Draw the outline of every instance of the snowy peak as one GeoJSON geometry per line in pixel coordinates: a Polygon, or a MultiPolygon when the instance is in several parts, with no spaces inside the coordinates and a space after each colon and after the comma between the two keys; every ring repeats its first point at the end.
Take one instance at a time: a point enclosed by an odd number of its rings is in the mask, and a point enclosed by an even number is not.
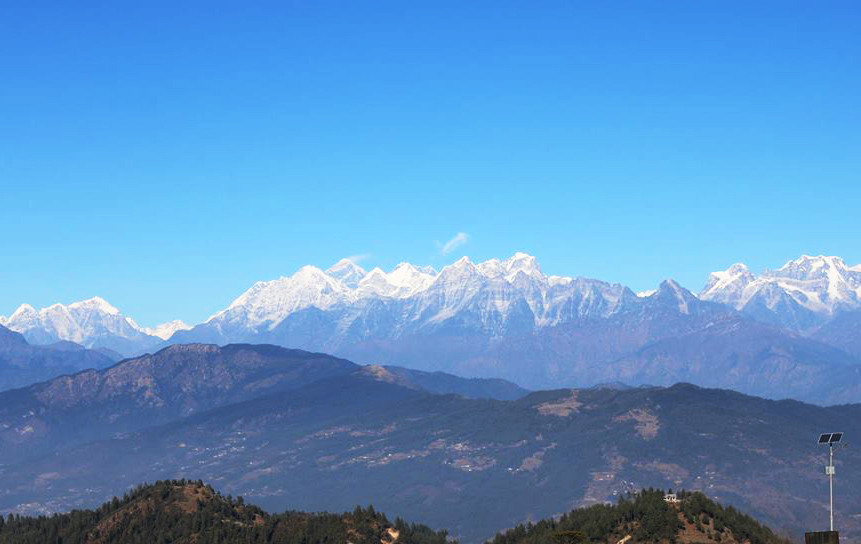
{"type": "Polygon", "coordinates": [[[264,324],[273,327],[291,313],[309,307],[324,309],[348,299],[350,288],[339,280],[328,275],[318,268],[311,266],[303,266],[292,276],[269,281],[258,282],[240,296],[225,310],[211,317],[207,322],[226,320],[250,329],[255,329],[264,324]]]}
{"type": "Polygon", "coordinates": [[[519,275],[535,280],[546,281],[547,279],[542,273],[535,257],[521,252],[517,252],[511,257],[505,260],[492,259],[484,262],[477,265],[476,268],[482,275],[488,278],[495,279],[502,278],[509,282],[514,282],[519,275]]]}
{"type": "Polygon", "coordinates": [[[832,256],[803,256],[788,262],[776,270],[767,270],[759,276],[753,275],[744,265],[736,264],[725,271],[712,273],[700,296],[702,299],[727,304],[735,308],[768,317],[775,322],[798,329],[808,328],[842,310],[861,308],[861,271],[857,267],[848,267],[840,257],[832,256]],[[783,322],[780,314],[792,314],[792,323],[783,322]],[[807,318],[799,318],[799,312],[808,314],[807,318]]]}
{"type": "Polygon", "coordinates": [[[505,261],[504,264],[509,274],[513,275],[518,272],[522,272],[530,276],[541,277],[543,276],[537,262],[536,257],[518,251],[515,255],[505,261]]]}
{"type": "Polygon", "coordinates": [[[712,272],[706,285],[700,294],[700,298],[726,304],[733,306],[737,306],[739,300],[743,295],[745,289],[755,278],[746,265],[740,263],[736,263],[724,271],[712,272]]]}
{"type": "Polygon", "coordinates": [[[73,303],[68,306],[68,309],[72,311],[83,312],[96,312],[116,316],[120,315],[119,310],[100,297],[96,296],[83,301],[73,303]]]}
{"type": "Polygon", "coordinates": [[[803,281],[807,281],[834,278],[836,276],[845,276],[846,272],[851,272],[846,265],[842,258],[834,256],[810,256],[804,255],[797,259],[788,262],[778,270],[774,271],[765,271],[764,276],[778,277],[803,281]]]}
{"type": "Polygon", "coordinates": [[[326,274],[333,278],[340,280],[345,285],[352,288],[357,287],[359,283],[366,275],[366,271],[361,267],[356,264],[350,258],[344,258],[339,261],[333,266],[326,270],[326,274]]]}
{"type": "Polygon", "coordinates": [[[389,280],[388,276],[382,269],[375,267],[359,282],[359,286],[363,293],[367,295],[392,296],[397,289],[389,280]]]}
{"type": "Polygon", "coordinates": [[[2,318],[3,324],[30,318],[34,318],[38,317],[38,311],[34,307],[30,305],[25,303],[20,305],[10,317],[6,318],[2,318]]]}
{"type": "Polygon", "coordinates": [[[394,321],[386,335],[412,327],[439,326],[450,319],[497,334],[511,326],[526,330],[530,327],[551,326],[572,319],[590,316],[606,317],[621,309],[625,288],[594,280],[544,275],[535,257],[519,252],[506,259],[492,259],[476,264],[468,257],[462,257],[437,273],[434,269],[402,262],[389,272],[376,268],[366,272],[348,260],[343,260],[325,272],[313,267],[303,267],[292,276],[255,284],[225,310],[210,318],[206,327],[214,328],[219,335],[236,338],[274,330],[291,314],[313,307],[338,317],[337,331],[365,331],[369,324],[394,321]],[[390,308],[394,315],[368,317],[367,313],[381,307],[390,308]],[[379,299],[389,302],[384,307],[374,303],[379,299]]]}
{"type": "Polygon", "coordinates": [[[141,330],[148,335],[157,337],[167,341],[175,332],[182,330],[189,330],[193,327],[180,320],[174,320],[172,321],[160,324],[154,327],[144,328],[141,330]]]}
{"type": "Polygon", "coordinates": [[[398,265],[389,273],[384,275],[386,282],[394,288],[389,295],[399,298],[402,298],[410,296],[418,292],[426,290],[433,282],[437,275],[423,271],[409,263],[402,262],[398,265]]]}
{"type": "Polygon", "coordinates": [[[100,297],[95,297],[66,305],[59,303],[37,310],[28,304],[23,304],[8,318],[2,319],[6,327],[22,334],[30,343],[45,344],[60,341],[70,341],[89,347],[120,347],[104,339],[115,338],[127,340],[145,340],[148,336],[134,321],[122,315],[119,310],[100,297]]]}
{"type": "Polygon", "coordinates": [[[680,285],[674,280],[668,279],[661,283],[655,293],[648,298],[652,300],[664,302],[677,307],[679,312],[683,314],[690,314],[693,306],[698,300],[691,292],[680,285]]]}

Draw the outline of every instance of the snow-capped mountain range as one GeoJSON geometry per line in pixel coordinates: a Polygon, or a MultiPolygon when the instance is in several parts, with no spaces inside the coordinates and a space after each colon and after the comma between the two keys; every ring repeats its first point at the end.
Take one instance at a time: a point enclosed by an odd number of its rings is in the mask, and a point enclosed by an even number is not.
{"type": "Polygon", "coordinates": [[[239,297],[227,308],[191,330],[178,335],[174,339],[250,339],[276,336],[285,323],[309,312],[322,312],[336,322],[335,334],[353,338],[396,337],[408,332],[431,331],[444,326],[456,326],[472,331],[477,330],[496,338],[515,330],[541,328],[580,318],[605,318],[622,309],[627,304],[639,304],[639,298],[624,286],[586,279],[543,275],[534,257],[523,253],[517,253],[507,260],[494,259],[476,264],[465,257],[438,271],[402,262],[388,273],[378,268],[367,271],[345,259],[325,271],[312,266],[301,267],[293,276],[257,283],[239,297]]]}
{"type": "Polygon", "coordinates": [[[757,277],[742,263],[712,274],[698,298],[670,279],[654,290],[636,293],[624,286],[593,279],[545,275],[532,255],[517,253],[510,258],[474,263],[465,257],[439,270],[402,263],[387,272],[377,268],[367,271],[346,258],[326,270],[306,265],[290,276],[254,284],[220,312],[194,327],[176,321],[145,329],[99,297],[66,305],[58,304],[39,310],[25,304],[0,322],[37,345],[67,340],[92,348],[109,348],[129,357],[173,343],[203,342],[222,344],[234,342],[269,343],[333,353],[364,362],[407,364],[429,370],[446,370],[472,375],[517,378],[523,373],[509,373],[499,365],[513,357],[523,361],[542,353],[540,362],[518,364],[541,374],[520,383],[545,383],[566,374],[565,363],[599,365],[630,354],[652,341],[701,330],[718,322],[744,318],[775,325],[788,334],[810,334],[833,317],[861,309],[861,266],[847,266],[840,257],[802,257],[757,277]]]}
{"type": "Polygon", "coordinates": [[[744,264],[738,263],[723,271],[712,273],[705,287],[699,295],[701,299],[722,303],[749,314],[760,320],[781,325],[797,331],[805,331],[822,324],[840,312],[861,309],[861,265],[850,267],[841,258],[821,256],[815,257],[805,255],[775,270],[767,270],[757,277],[744,264]]]}
{"type": "Polygon", "coordinates": [[[94,297],[90,299],[65,305],[59,303],[37,310],[28,304],[23,304],[9,317],[0,317],[0,324],[14,331],[22,333],[26,340],[32,344],[49,344],[60,341],[71,341],[89,348],[107,348],[128,356],[155,346],[167,339],[176,331],[191,328],[180,321],[175,321],[152,328],[142,328],[131,318],[122,315],[119,310],[100,297],[94,297]]]}

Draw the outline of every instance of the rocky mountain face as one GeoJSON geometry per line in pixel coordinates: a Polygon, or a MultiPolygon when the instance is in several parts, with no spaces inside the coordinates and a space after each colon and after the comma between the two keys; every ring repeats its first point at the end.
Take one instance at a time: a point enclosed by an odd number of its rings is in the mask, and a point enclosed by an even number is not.
{"type": "Polygon", "coordinates": [[[112,364],[117,358],[105,353],[86,349],[79,345],[68,342],[61,342],[44,346],[30,345],[22,335],[0,325],[0,391],[21,387],[60,375],[72,373],[89,368],[103,368],[112,364]]]}
{"type": "Polygon", "coordinates": [[[744,312],[762,321],[783,326],[795,331],[809,331],[843,312],[861,309],[861,265],[850,267],[840,257],[805,256],[787,263],[777,270],[767,270],[759,276],[753,275],[744,264],[735,264],[725,271],[712,273],[700,295],[700,299],[723,303],[744,312]]]}
{"type": "Polygon", "coordinates": [[[270,346],[229,345],[224,347],[209,345],[175,345],[154,354],[128,360],[104,370],[86,370],[75,374],[63,376],[0,396],[0,444],[10,456],[16,446],[25,456],[38,451],[48,451],[57,444],[69,444],[109,437],[118,432],[129,432],[157,423],[164,423],[199,412],[265,394],[286,391],[325,377],[356,371],[359,367],[347,361],[329,356],[270,346]]]}
{"type": "MultiPolygon", "coordinates": [[[[502,528],[556,514],[572,505],[590,505],[647,487],[695,489],[752,513],[777,529],[797,536],[827,517],[827,481],[821,472],[827,452],[815,444],[819,432],[839,429],[848,437],[861,434],[861,405],[847,405],[824,408],[793,401],[771,401],[727,391],[684,385],[661,388],[562,390],[535,392],[512,401],[431,394],[382,367],[356,368],[341,360],[269,347],[272,353],[247,346],[191,348],[195,353],[166,353],[119,364],[116,371],[75,381],[61,380],[0,394],[0,447],[4,453],[0,474],[0,512],[35,513],[95,506],[140,481],[179,477],[213,481],[223,493],[239,494],[273,512],[289,507],[312,511],[350,510],[356,503],[370,503],[392,514],[449,530],[464,542],[480,542],[502,528]],[[86,422],[102,434],[86,436],[67,431],[86,422]],[[139,419],[128,416],[130,406],[147,416],[139,419]]],[[[837,519],[845,540],[861,537],[861,522],[851,514],[861,510],[860,498],[844,490],[836,499],[837,519]]],[[[861,454],[848,448],[837,453],[838,489],[852,490],[861,483],[852,466],[861,461],[861,454]]]]}
{"type": "Polygon", "coordinates": [[[0,445],[7,461],[17,454],[28,456],[50,450],[58,444],[67,445],[108,438],[118,433],[127,433],[159,423],[166,423],[219,407],[270,394],[283,394],[324,378],[357,373],[397,384],[412,391],[431,391],[442,394],[458,394],[470,398],[519,398],[528,392],[504,380],[465,379],[439,372],[430,374],[397,367],[359,366],[340,358],[270,345],[229,345],[223,346],[192,344],[171,346],[154,354],[126,360],[102,371],[91,369],[59,377],[0,395],[0,445]]]}
{"type": "Polygon", "coordinates": [[[843,350],[848,353],[856,357],[861,358],[861,309],[856,311],[846,312],[838,315],[833,319],[813,332],[811,336],[815,339],[843,350]]]}

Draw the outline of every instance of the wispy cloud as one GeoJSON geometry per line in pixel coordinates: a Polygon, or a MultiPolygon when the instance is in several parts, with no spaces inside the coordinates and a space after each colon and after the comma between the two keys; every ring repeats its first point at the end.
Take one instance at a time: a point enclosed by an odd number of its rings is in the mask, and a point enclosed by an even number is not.
{"type": "Polygon", "coordinates": [[[466,244],[469,240],[469,235],[464,232],[458,232],[455,236],[443,244],[440,245],[440,255],[446,255],[458,248],[466,244]]]}

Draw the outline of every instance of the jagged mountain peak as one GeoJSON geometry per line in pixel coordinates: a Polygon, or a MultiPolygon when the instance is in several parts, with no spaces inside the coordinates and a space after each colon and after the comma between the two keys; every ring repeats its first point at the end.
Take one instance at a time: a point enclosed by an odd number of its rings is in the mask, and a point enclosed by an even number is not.
{"type": "Polygon", "coordinates": [[[444,267],[444,271],[447,268],[455,268],[470,267],[474,267],[474,264],[468,256],[463,256],[450,265],[444,267]]]}
{"type": "Polygon", "coordinates": [[[759,277],[750,272],[744,265],[737,264],[724,271],[712,273],[700,296],[704,300],[723,303],[751,314],[760,319],[803,331],[818,325],[840,311],[861,308],[861,272],[854,267],[848,267],[841,257],[820,255],[816,256],[803,255],[774,270],[765,270],[759,277]]]}
{"type": "Polygon", "coordinates": [[[86,300],[72,303],[68,305],[58,303],[38,310],[27,304],[23,304],[8,318],[4,319],[5,325],[14,331],[22,333],[28,342],[35,344],[49,344],[59,341],[71,341],[89,348],[106,348],[126,354],[139,353],[138,348],[151,346],[161,340],[148,334],[130,318],[123,316],[121,312],[101,297],[93,297],[86,300]]]}
{"type": "Polygon", "coordinates": [[[292,277],[293,281],[300,281],[320,283],[328,283],[334,279],[318,267],[311,265],[305,265],[300,267],[292,277]]]}
{"type": "Polygon", "coordinates": [[[162,323],[153,327],[147,327],[142,329],[146,334],[160,338],[167,341],[175,332],[182,330],[190,330],[192,327],[181,320],[173,320],[168,322],[162,323]]]}
{"type": "MultiPolygon", "coordinates": [[[[331,349],[342,342],[393,337],[455,327],[496,337],[514,330],[522,332],[555,326],[575,320],[595,318],[604,319],[645,302],[624,286],[583,278],[544,275],[535,257],[522,251],[504,259],[491,259],[477,263],[465,256],[442,268],[439,273],[403,262],[389,272],[377,267],[365,273],[354,288],[314,267],[304,267],[291,277],[254,285],[226,310],[216,315],[203,328],[181,336],[182,340],[246,341],[266,334],[266,341],[291,342],[279,339],[285,334],[294,335],[301,331],[302,342],[317,336],[304,321],[310,318],[319,328],[321,321],[334,329],[326,335],[328,348],[317,344],[299,344],[314,349],[331,349]]],[[[672,284],[672,306],[685,313],[694,297],[676,284],[672,284]]],[[[341,261],[342,269],[353,269],[349,262],[341,261]]]]}
{"type": "Polygon", "coordinates": [[[815,256],[803,255],[797,259],[788,262],[778,269],[773,271],[768,270],[763,273],[764,276],[769,276],[796,279],[801,281],[822,279],[834,274],[843,275],[850,271],[842,258],[835,256],[827,256],[823,255],[815,256]]]}
{"type": "Polygon", "coordinates": [[[325,271],[326,274],[339,280],[349,287],[356,287],[362,279],[366,276],[367,272],[362,267],[358,265],[350,258],[343,258],[336,263],[331,267],[325,271]]]}
{"type": "Polygon", "coordinates": [[[542,273],[535,257],[521,252],[517,252],[510,258],[503,262],[507,272],[506,279],[511,281],[519,274],[523,274],[529,277],[535,278],[544,279],[544,275],[542,273]]]}
{"type": "Polygon", "coordinates": [[[535,257],[525,253],[517,252],[512,257],[503,260],[497,259],[489,259],[474,266],[483,276],[490,278],[502,278],[512,282],[519,272],[527,276],[538,279],[545,280],[546,278],[542,273],[535,257]]]}
{"type": "Polygon", "coordinates": [[[72,310],[95,311],[110,315],[120,315],[120,311],[109,303],[104,299],[98,296],[91,297],[93,298],[69,304],[68,309],[72,310]]]}
{"type": "Polygon", "coordinates": [[[676,304],[680,313],[688,315],[691,311],[691,306],[700,300],[696,296],[673,279],[667,279],[661,282],[657,290],[648,298],[653,300],[666,301],[676,304]]]}

